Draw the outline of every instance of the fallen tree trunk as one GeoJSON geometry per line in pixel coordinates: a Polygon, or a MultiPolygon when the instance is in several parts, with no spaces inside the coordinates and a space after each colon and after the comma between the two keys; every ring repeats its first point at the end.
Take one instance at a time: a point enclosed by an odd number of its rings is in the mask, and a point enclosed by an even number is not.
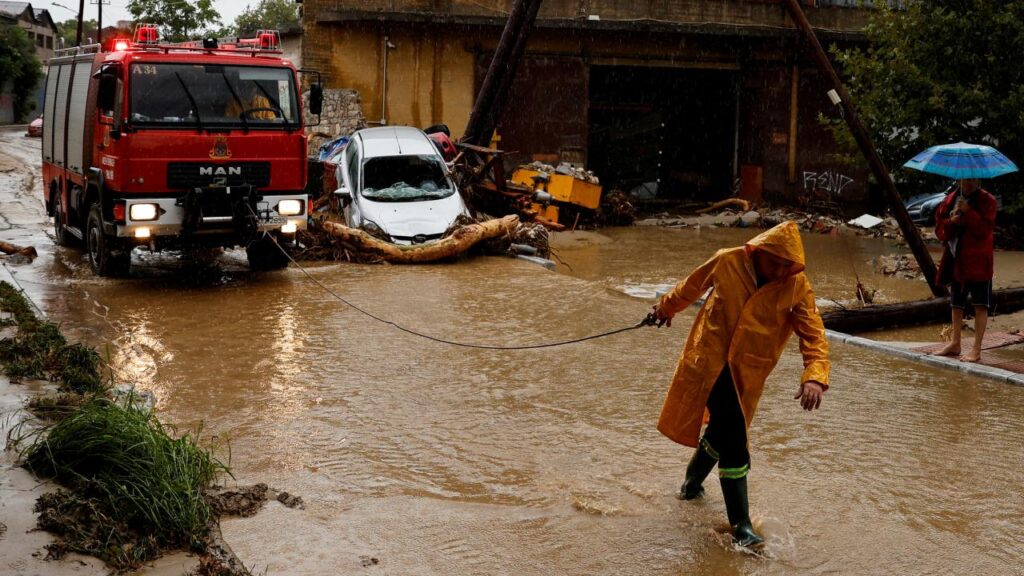
{"type": "Polygon", "coordinates": [[[323,227],[329,234],[343,242],[357,252],[378,257],[382,260],[393,263],[419,263],[435,261],[453,257],[465,252],[481,241],[513,233],[519,223],[518,215],[510,215],[502,218],[467,225],[457,229],[449,236],[432,243],[401,246],[377,239],[363,231],[332,222],[324,222],[323,227]]]}
{"type": "Polygon", "coordinates": [[[30,246],[28,247],[23,247],[0,240],[0,250],[7,254],[19,254],[27,257],[31,259],[37,257],[37,252],[35,248],[30,246]]]}
{"type": "MultiPolygon", "coordinates": [[[[950,323],[950,311],[949,298],[934,298],[934,299],[902,303],[867,306],[863,308],[834,310],[821,314],[826,328],[845,333],[854,333],[917,325],[943,323],[950,323]]],[[[994,314],[1006,314],[1024,310],[1024,288],[1013,288],[993,291],[994,314]]]]}

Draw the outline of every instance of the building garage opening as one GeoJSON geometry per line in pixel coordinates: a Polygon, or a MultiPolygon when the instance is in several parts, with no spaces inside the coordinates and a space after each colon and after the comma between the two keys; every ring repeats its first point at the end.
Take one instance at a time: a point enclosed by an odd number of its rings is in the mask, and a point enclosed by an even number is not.
{"type": "Polygon", "coordinates": [[[735,178],[737,133],[737,96],[736,71],[680,68],[613,66],[592,66],[589,72],[588,167],[598,175],[606,189],[617,187],[639,198],[714,200],[730,196],[735,178]]]}

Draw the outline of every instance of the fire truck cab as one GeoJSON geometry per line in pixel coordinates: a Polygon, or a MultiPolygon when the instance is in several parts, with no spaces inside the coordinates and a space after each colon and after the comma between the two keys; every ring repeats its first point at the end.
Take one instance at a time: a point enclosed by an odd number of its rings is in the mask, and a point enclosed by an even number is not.
{"type": "MultiPolygon", "coordinates": [[[[46,80],[42,153],[44,198],[58,245],[83,245],[94,273],[104,276],[127,275],[133,248],[146,245],[152,250],[245,246],[252,269],[274,269],[286,266],[288,261],[274,241],[292,239],[297,231],[305,228],[311,205],[306,192],[306,142],[297,69],[280,55],[277,32],[260,31],[256,39],[160,44],[154,25],[139,25],[133,41],[114,40],[111,51],[95,46],[71,48],[51,59],[46,80]]],[[[310,89],[310,113],[320,114],[321,92],[319,82],[310,89]]]]}

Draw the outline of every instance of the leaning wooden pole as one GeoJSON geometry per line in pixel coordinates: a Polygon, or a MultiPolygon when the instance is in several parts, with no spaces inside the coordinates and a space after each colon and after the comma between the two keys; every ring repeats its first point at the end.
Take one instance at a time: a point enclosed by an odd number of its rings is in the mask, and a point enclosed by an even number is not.
{"type": "Polygon", "coordinates": [[[506,72],[503,76],[491,106],[486,112],[481,125],[481,137],[489,141],[479,145],[488,145],[491,135],[494,131],[504,111],[510,97],[512,84],[518,72],[526,47],[527,41],[534,26],[541,4],[543,0],[529,0],[529,4],[525,18],[518,30],[516,38],[506,66],[506,72]]]}
{"type": "Polygon", "coordinates": [[[473,144],[484,146],[488,144],[489,134],[483,134],[483,126],[493,105],[504,76],[508,74],[509,60],[530,7],[530,0],[515,0],[501,37],[496,48],[471,112],[463,137],[463,141],[473,144]]]}
{"type": "Polygon", "coordinates": [[[904,206],[898,191],[866,128],[863,124],[857,112],[852,98],[845,88],[805,14],[798,0],[784,0],[789,12],[811,47],[813,55],[819,66],[828,76],[841,101],[845,119],[861,151],[867,160],[877,181],[883,186],[891,210],[933,294],[937,297],[943,297],[948,295],[946,288],[936,283],[936,267],[932,258],[904,206]]]}

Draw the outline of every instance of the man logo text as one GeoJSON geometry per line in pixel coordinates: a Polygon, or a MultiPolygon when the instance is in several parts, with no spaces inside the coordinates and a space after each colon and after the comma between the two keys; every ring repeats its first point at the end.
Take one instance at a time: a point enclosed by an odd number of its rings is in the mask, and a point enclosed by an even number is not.
{"type": "Polygon", "coordinates": [[[200,167],[199,172],[201,176],[241,176],[242,172],[242,167],[200,167]]]}

